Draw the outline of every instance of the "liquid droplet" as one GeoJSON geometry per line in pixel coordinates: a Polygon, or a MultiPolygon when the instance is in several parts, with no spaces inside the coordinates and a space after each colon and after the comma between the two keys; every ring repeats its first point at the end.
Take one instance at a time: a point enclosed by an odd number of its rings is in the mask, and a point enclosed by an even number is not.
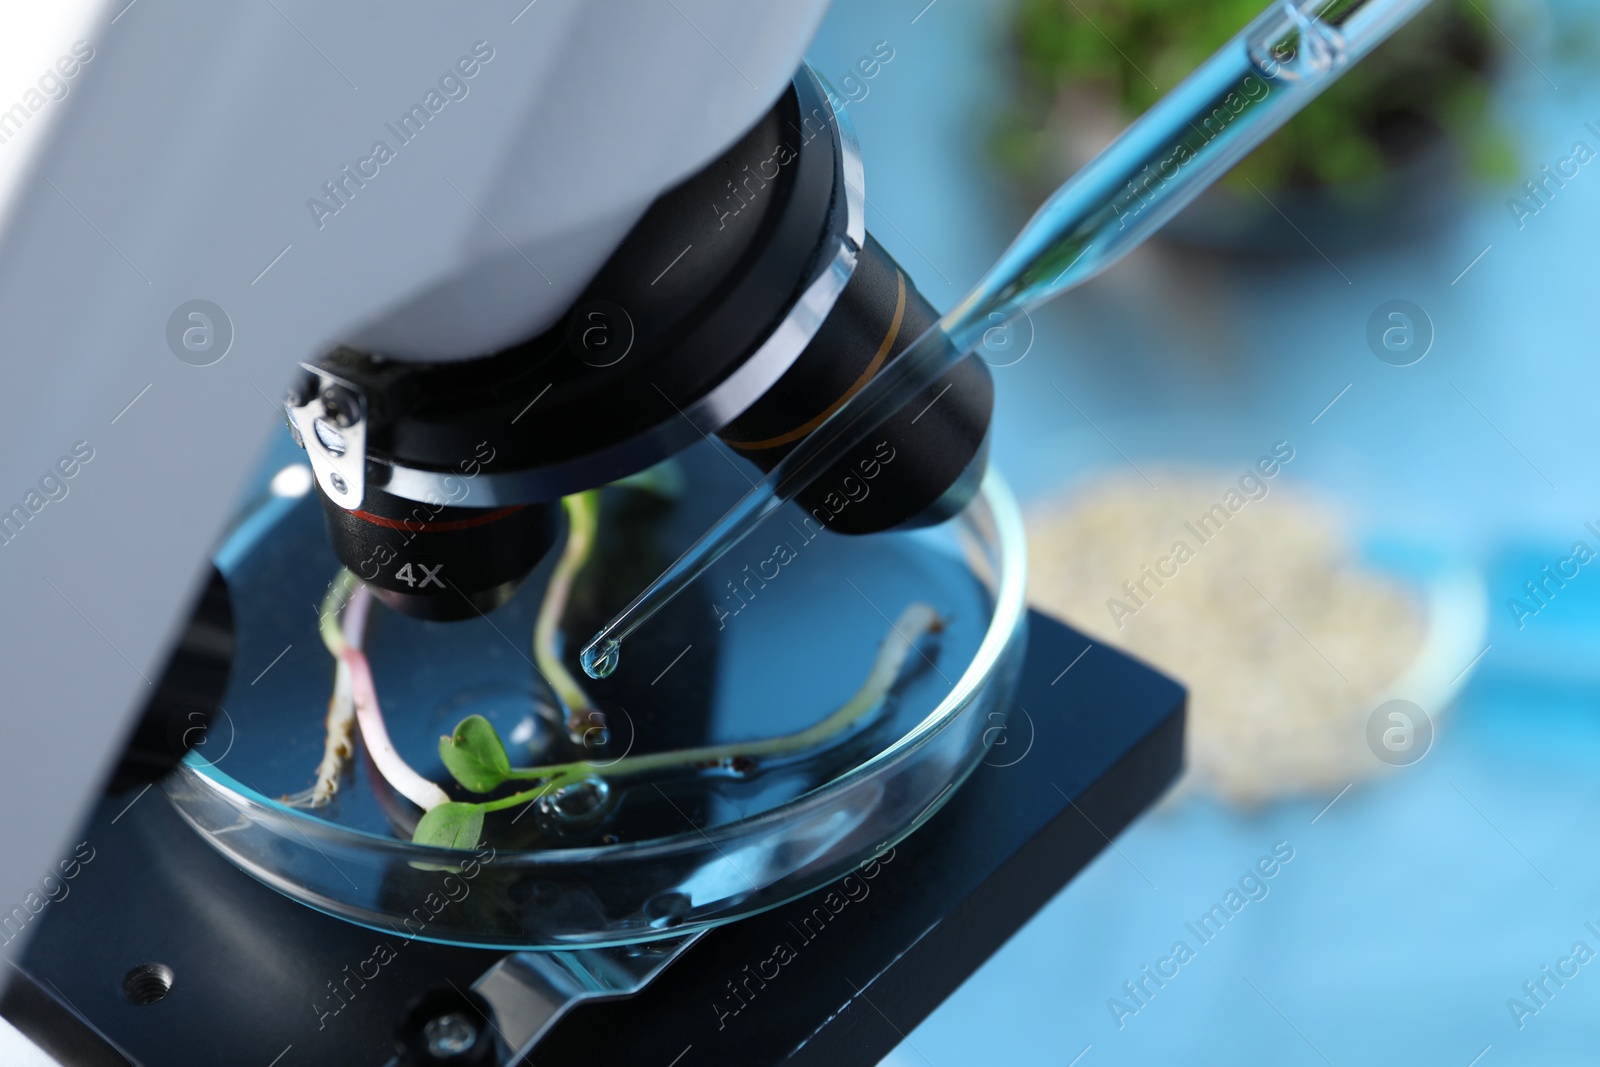
{"type": "Polygon", "coordinates": [[[615,671],[620,659],[620,640],[610,639],[602,644],[586,649],[580,657],[581,665],[588,676],[597,680],[607,678],[615,671]]]}
{"type": "Polygon", "coordinates": [[[563,786],[539,799],[536,806],[537,816],[542,824],[554,831],[568,831],[591,827],[603,821],[610,812],[611,787],[603,778],[591,776],[563,786]]]}
{"type": "Polygon", "coordinates": [[[643,910],[652,929],[668,929],[680,925],[692,908],[692,900],[680,891],[670,891],[656,896],[647,901],[643,910]]]}

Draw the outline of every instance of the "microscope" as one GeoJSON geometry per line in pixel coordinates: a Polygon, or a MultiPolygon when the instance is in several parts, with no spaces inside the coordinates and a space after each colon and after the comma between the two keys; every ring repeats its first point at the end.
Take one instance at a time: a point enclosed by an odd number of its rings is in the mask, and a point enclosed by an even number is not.
{"type": "MultiPolygon", "coordinates": [[[[269,814],[251,822],[236,792],[198,785],[246,730],[242,704],[310,672],[316,603],[302,596],[281,665],[253,643],[312,561],[328,553],[384,611],[436,643],[409,649],[439,676],[475,670],[451,635],[511,627],[575,534],[562,502],[695,455],[690,491],[716,503],[773,468],[940,318],[866,226],[865,173],[845,101],[801,60],[826,3],[515,1],[447,9],[422,4],[122,0],[84,13],[38,109],[25,100],[27,155],[8,178],[0,273],[10,388],[0,400],[0,491],[22,495],[0,546],[0,580],[18,621],[0,647],[11,700],[7,820],[4,938],[12,967],[0,1014],[59,1063],[122,1064],[875,1063],[1164,790],[1181,766],[1184,694],[1174,682],[1020,605],[1020,558],[1008,564],[1015,611],[980,715],[963,700],[939,704],[959,728],[892,736],[843,765],[772,803],[769,847],[724,853],[708,807],[687,809],[685,825],[576,849],[560,875],[512,876],[515,849],[419,854],[404,839],[366,844],[382,874],[272,795],[247,798],[269,814]],[[240,502],[273,435],[288,433],[310,481],[261,511],[240,502]],[[671,895],[581,859],[605,848],[684,860],[671,895]],[[287,865],[285,850],[328,866],[314,875],[287,865]]],[[[987,468],[995,380],[980,355],[964,356],[795,497],[798,520],[828,545],[940,532],[982,515],[1005,535],[1014,519],[987,468]]],[[[695,720],[694,695],[659,687],[639,737],[695,720]]],[[[631,536],[627,508],[609,509],[599,535],[631,536]]]]}
{"type": "MultiPolygon", "coordinates": [[[[335,553],[389,608],[424,619],[469,619],[500,606],[557,541],[560,498],[625,478],[715,435],[739,458],[766,472],[938,318],[903,270],[865,230],[861,159],[839,98],[803,67],[768,110],[725,151],[657,196],[561,317],[531,338],[478,357],[436,360],[377,347],[393,326],[374,327],[372,348],[341,346],[301,367],[286,404],[292,430],[311,461],[335,553]]],[[[834,465],[799,501],[832,532],[858,535],[945,521],[967,507],[984,475],[994,388],[985,362],[971,355],[875,432],[903,456],[861,506],[825,511],[824,487],[859,476],[873,449],[834,465]]]]}

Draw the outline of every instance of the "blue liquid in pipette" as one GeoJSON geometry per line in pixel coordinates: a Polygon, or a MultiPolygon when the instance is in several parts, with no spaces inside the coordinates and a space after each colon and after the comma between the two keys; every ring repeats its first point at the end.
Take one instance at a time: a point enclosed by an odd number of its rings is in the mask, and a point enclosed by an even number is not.
{"type": "Polygon", "coordinates": [[[621,644],[633,631],[781,506],[973,349],[997,320],[1013,318],[1098,274],[1148,237],[1358,60],[1424,6],[1428,0],[1293,0],[1270,7],[1051,196],[973,291],[805,439],[583,648],[579,661],[590,677],[603,678],[617,669],[621,644]]]}

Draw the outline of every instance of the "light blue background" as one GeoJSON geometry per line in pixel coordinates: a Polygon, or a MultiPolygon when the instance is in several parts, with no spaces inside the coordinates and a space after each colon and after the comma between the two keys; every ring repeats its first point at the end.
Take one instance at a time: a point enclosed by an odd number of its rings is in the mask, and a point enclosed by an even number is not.
{"type": "MultiPolygon", "coordinates": [[[[1280,438],[1298,449],[1290,477],[1339,493],[1368,541],[1405,540],[1482,568],[1490,589],[1492,644],[1422,763],[1354,788],[1312,824],[1329,797],[1245,814],[1197,799],[1146,816],[1036,917],[889,1058],[893,1065],[1124,1064],[1425,1065],[1589,1064],[1600,1058],[1600,960],[1589,964],[1519,1031],[1505,1002],[1581,939],[1599,952],[1600,856],[1595,847],[1600,753],[1600,573],[1585,572],[1520,632],[1504,604],[1542,564],[1562,558],[1600,512],[1594,451],[1600,164],[1590,164],[1520,231],[1500,189],[1466,190],[1449,226],[1409,245],[1224,268],[1141,253],[1035,318],[1036,344],[1021,364],[999,370],[995,458],[1025,500],[1124,463],[1106,437],[1133,460],[1186,460],[1242,467],[1280,438]],[[1260,856],[1281,840],[1297,850],[1264,901],[1250,904],[1120,1031],[1105,1002],[1169,947],[1260,856]],[[1422,305],[1438,333],[1430,354],[1411,368],[1388,367],[1367,350],[1363,330],[1374,307],[1396,297],[1422,305]],[[1348,384],[1352,387],[1314,426],[1310,421],[1348,384]]],[[[1027,214],[987,153],[987,138],[1012,76],[1004,40],[1005,3],[974,0],[838,0],[809,56],[835,82],[881,39],[896,53],[850,110],[867,159],[868,226],[941,309],[950,306],[993,259],[1027,214]]],[[[1565,155],[1600,113],[1595,81],[1551,56],[1551,41],[1572,31],[1576,17],[1526,5],[1505,27],[1528,58],[1508,52],[1497,106],[1519,142],[1525,178],[1565,155]]]]}

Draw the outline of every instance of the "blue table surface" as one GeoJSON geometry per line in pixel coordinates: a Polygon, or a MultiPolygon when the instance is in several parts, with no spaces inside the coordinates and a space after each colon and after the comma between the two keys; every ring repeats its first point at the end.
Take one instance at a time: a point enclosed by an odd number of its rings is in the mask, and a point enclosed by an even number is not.
{"type": "MultiPolygon", "coordinates": [[[[1289,478],[1334,494],[1350,506],[1358,537],[1408,542],[1483,572],[1491,601],[1489,647],[1422,762],[1357,785],[1324,812],[1331,795],[1243,813],[1201,798],[1160,809],[1128,831],[904,1042],[889,1064],[1188,1064],[1593,1064],[1600,1051],[1600,865],[1592,814],[1600,807],[1600,673],[1592,653],[1600,636],[1600,567],[1586,569],[1520,629],[1505,603],[1579,539],[1600,550],[1600,479],[1590,435],[1600,364],[1596,359],[1595,234],[1600,223],[1600,166],[1587,166],[1520,228],[1501,188],[1467,188],[1444,227],[1408,243],[1215,270],[1144,251],[1033,318],[1034,345],[1022,362],[998,370],[994,458],[1026,502],[1128,463],[1187,461],[1241,468],[1280,439],[1298,450],[1289,478]],[[1437,332],[1427,358],[1401,369],[1376,360],[1363,340],[1368,316],[1391,298],[1420,304],[1437,332]],[[1281,841],[1294,855],[1208,943],[1187,929],[1281,841]],[[1141,969],[1161,967],[1181,939],[1193,953],[1159,988],[1141,969]],[[1123,983],[1140,980],[1147,992],[1132,1000],[1123,983]],[[1558,986],[1541,968],[1568,971],[1558,986]],[[1544,981],[1539,1001],[1523,988],[1544,981]]],[[[836,82],[881,40],[895,53],[849,107],[865,153],[869,227],[939,307],[949,307],[996,256],[1027,213],[987,152],[988,135],[1013,75],[1004,42],[1006,3],[971,0],[837,2],[811,48],[809,60],[836,82]]],[[[1577,10],[1525,5],[1501,24],[1522,52],[1508,51],[1495,107],[1518,141],[1525,178],[1566,156],[1579,139],[1600,150],[1600,91],[1591,75],[1555,57],[1553,44],[1574,28],[1577,10]]]]}

